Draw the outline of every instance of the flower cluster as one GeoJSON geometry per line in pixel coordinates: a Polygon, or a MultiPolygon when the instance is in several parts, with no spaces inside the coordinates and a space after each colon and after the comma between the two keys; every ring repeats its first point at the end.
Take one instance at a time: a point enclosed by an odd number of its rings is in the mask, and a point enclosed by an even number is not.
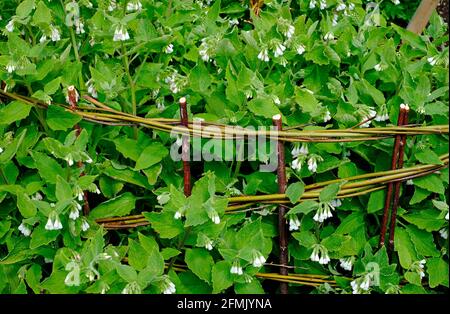
{"type": "Polygon", "coordinates": [[[48,219],[44,229],[49,230],[59,230],[63,228],[62,224],[59,218],[59,215],[54,211],[53,211],[49,214],[48,219]]]}
{"type": "Polygon", "coordinates": [[[371,274],[367,274],[354,280],[353,280],[350,284],[352,288],[352,293],[355,294],[361,294],[369,291],[370,287],[372,283],[371,276],[371,274]]]}
{"type": "Polygon", "coordinates": [[[339,259],[340,263],[340,265],[344,270],[351,271],[352,269],[355,258],[352,256],[350,257],[348,257],[339,259]]]}
{"type": "Polygon", "coordinates": [[[231,274],[241,275],[243,274],[243,270],[240,264],[239,260],[235,259],[237,260],[234,260],[231,268],[230,271],[231,274]]]}
{"type": "Polygon", "coordinates": [[[253,253],[252,260],[251,262],[254,267],[259,267],[263,266],[266,261],[266,259],[260,252],[255,250],[253,253]]]}
{"type": "Polygon", "coordinates": [[[323,245],[319,244],[314,244],[312,248],[313,249],[312,253],[310,257],[311,261],[319,262],[320,264],[324,265],[329,263],[330,261],[329,255],[328,254],[328,250],[323,245]]]}
{"type": "Polygon", "coordinates": [[[301,223],[297,215],[291,215],[289,218],[289,231],[292,231],[299,230],[301,223]]]}
{"type": "Polygon", "coordinates": [[[176,292],[176,287],[174,283],[166,276],[162,282],[162,286],[161,289],[164,295],[165,294],[172,294],[176,292]]]}
{"type": "Polygon", "coordinates": [[[319,206],[313,218],[316,221],[321,223],[327,219],[333,217],[332,212],[332,210],[335,210],[335,207],[339,207],[341,205],[341,201],[338,199],[334,200],[330,201],[332,202],[323,202],[319,203],[319,206]]]}

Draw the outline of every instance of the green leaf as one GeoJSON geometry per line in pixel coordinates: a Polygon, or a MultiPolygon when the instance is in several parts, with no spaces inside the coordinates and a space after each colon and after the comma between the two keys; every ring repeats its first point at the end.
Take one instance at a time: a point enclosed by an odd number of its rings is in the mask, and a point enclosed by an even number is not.
{"type": "Polygon", "coordinates": [[[422,177],[414,179],[413,180],[414,185],[434,193],[443,194],[445,193],[445,189],[441,180],[437,175],[433,174],[422,177]]]}
{"type": "Polygon", "coordinates": [[[370,213],[374,213],[384,208],[384,206],[386,195],[386,191],[384,190],[380,190],[371,193],[369,199],[367,206],[367,212],[370,213]]]}
{"type": "Polygon", "coordinates": [[[210,75],[203,62],[199,62],[191,71],[189,75],[189,81],[191,89],[195,92],[204,93],[206,93],[208,89],[211,84],[211,80],[210,75]]]}
{"type": "Polygon", "coordinates": [[[164,274],[164,260],[163,255],[159,252],[159,248],[154,238],[145,236],[138,232],[139,241],[143,248],[146,250],[147,254],[146,267],[146,271],[151,273],[152,275],[157,276],[164,274]]]}
{"type": "Polygon", "coordinates": [[[35,6],[35,0],[24,0],[17,6],[16,10],[16,14],[17,14],[19,18],[23,19],[29,16],[30,14],[33,10],[35,6]]]}
{"type": "Polygon", "coordinates": [[[175,237],[184,231],[183,224],[180,220],[174,219],[173,213],[162,211],[164,212],[156,213],[157,212],[145,213],[143,214],[146,219],[151,223],[151,227],[158,233],[161,238],[168,238],[170,239],[175,237]]]}
{"type": "Polygon", "coordinates": [[[51,11],[47,7],[43,1],[41,1],[36,5],[36,10],[33,16],[33,22],[36,24],[49,24],[51,21],[51,11]]]}
{"type": "Polygon", "coordinates": [[[441,258],[437,258],[433,258],[428,260],[426,265],[429,276],[429,284],[431,288],[436,288],[439,284],[449,288],[449,267],[448,263],[441,258]]]}
{"type": "Polygon", "coordinates": [[[25,136],[27,133],[27,129],[25,129],[19,134],[21,135],[16,136],[12,142],[8,145],[0,155],[0,165],[8,163],[15,155],[16,154],[25,138],[25,136]]]}
{"type": "Polygon", "coordinates": [[[54,241],[55,241],[59,234],[59,231],[55,230],[46,230],[43,225],[39,225],[38,227],[34,229],[31,235],[30,248],[30,249],[34,249],[44,245],[46,245],[54,241]]]}
{"type": "Polygon", "coordinates": [[[434,151],[430,150],[423,150],[416,153],[415,156],[419,162],[426,164],[431,164],[442,165],[443,163],[439,158],[439,157],[434,151]]]}
{"type": "Polygon", "coordinates": [[[189,269],[196,275],[201,279],[208,283],[212,282],[211,281],[211,272],[214,265],[214,260],[206,249],[200,248],[193,249],[187,249],[185,255],[185,261],[189,269]]]}
{"type": "Polygon", "coordinates": [[[136,140],[125,137],[120,137],[113,140],[117,150],[125,157],[130,159],[134,161],[137,161],[142,151],[141,147],[139,145],[138,141],[136,140]]]}
{"type": "Polygon", "coordinates": [[[28,195],[22,193],[18,193],[17,196],[17,205],[19,210],[21,214],[24,218],[34,217],[36,214],[37,210],[35,206],[31,200],[28,196],[28,195]]]}
{"type": "Polygon", "coordinates": [[[41,153],[33,152],[32,155],[33,159],[35,160],[39,175],[45,180],[49,183],[56,184],[56,180],[57,176],[64,172],[62,167],[53,159],[41,153]]]}
{"type": "Polygon", "coordinates": [[[413,244],[408,234],[405,229],[401,228],[397,228],[395,235],[394,243],[395,249],[398,253],[399,258],[401,266],[405,269],[409,269],[409,268],[414,261],[417,261],[417,255],[413,244]]]}
{"type": "Polygon", "coordinates": [[[46,121],[49,127],[53,130],[61,130],[63,131],[72,128],[76,124],[82,120],[81,116],[76,115],[72,113],[67,109],[57,106],[49,106],[47,110],[47,117],[46,121]]]}
{"type": "Polygon", "coordinates": [[[296,203],[297,203],[303,194],[304,192],[304,183],[302,182],[296,182],[289,185],[286,191],[286,195],[287,195],[291,203],[295,204],[296,203]]]}
{"type": "Polygon", "coordinates": [[[13,101],[11,102],[5,106],[0,108],[0,125],[9,125],[28,117],[29,114],[32,107],[32,106],[19,101],[13,101]]]}
{"type": "Polygon", "coordinates": [[[140,244],[135,241],[129,238],[128,243],[129,243],[128,248],[128,262],[130,266],[139,271],[141,271],[145,268],[147,264],[147,260],[148,256],[147,252],[140,244]]]}
{"type": "Polygon", "coordinates": [[[72,199],[73,196],[71,187],[67,181],[60,176],[58,175],[56,179],[56,196],[58,200],[58,201],[63,202],[72,199]]]}
{"type": "Polygon", "coordinates": [[[415,190],[412,198],[411,199],[409,204],[412,205],[420,202],[427,198],[431,193],[430,191],[425,190],[418,187],[415,187],[415,190]]]}
{"type": "Polygon", "coordinates": [[[303,231],[299,232],[296,232],[292,234],[293,237],[298,240],[299,244],[309,249],[311,246],[317,243],[317,241],[314,235],[309,231],[303,231]]]}
{"type": "Polygon", "coordinates": [[[33,291],[36,295],[40,293],[40,280],[42,277],[42,270],[40,265],[38,264],[32,264],[32,265],[27,271],[25,277],[26,281],[28,285],[33,291]]]}
{"type": "Polygon", "coordinates": [[[229,262],[225,261],[220,261],[214,265],[212,271],[212,273],[213,293],[219,293],[231,286],[232,286],[233,282],[233,278],[230,272],[231,265],[229,262]]]}
{"type": "Polygon", "coordinates": [[[338,234],[333,234],[329,236],[321,241],[321,244],[325,246],[329,251],[336,251],[340,250],[343,244],[349,237],[338,234]]]}
{"type": "Polygon", "coordinates": [[[336,182],[338,183],[334,183],[327,186],[320,192],[319,198],[320,202],[329,202],[336,198],[341,186],[344,183],[340,182],[336,182]]]}
{"type": "Polygon", "coordinates": [[[249,110],[253,113],[258,116],[264,116],[262,117],[273,119],[271,118],[275,115],[280,114],[280,112],[278,108],[273,102],[273,100],[267,97],[261,98],[263,97],[259,97],[259,98],[252,99],[247,105],[248,110],[249,110]]]}
{"type": "Polygon", "coordinates": [[[316,202],[311,200],[307,200],[302,202],[290,210],[289,211],[286,215],[297,214],[301,213],[306,215],[317,208],[319,204],[316,202]]]}
{"type": "Polygon", "coordinates": [[[423,229],[429,232],[439,230],[446,223],[441,219],[439,217],[441,212],[437,210],[433,209],[420,209],[422,210],[415,211],[402,216],[406,221],[415,225],[421,229],[423,229]]]}
{"type": "Polygon", "coordinates": [[[140,155],[136,163],[135,169],[140,170],[145,169],[160,162],[168,153],[168,151],[162,144],[158,142],[154,142],[145,148],[143,152],[140,155]]]}
{"type": "Polygon", "coordinates": [[[235,293],[238,294],[265,294],[265,292],[259,280],[254,279],[249,283],[236,283],[234,289],[235,287],[235,293]]]}
{"type": "Polygon", "coordinates": [[[406,230],[409,235],[411,240],[415,247],[417,253],[423,256],[429,256],[436,257],[440,255],[440,254],[436,247],[432,233],[427,232],[423,230],[418,229],[415,225],[411,225],[406,226],[406,230]]]}
{"type": "Polygon", "coordinates": [[[136,270],[131,267],[127,265],[117,265],[117,269],[116,267],[117,272],[121,278],[130,283],[131,282],[136,281],[138,280],[138,276],[136,270]]]}
{"type": "Polygon", "coordinates": [[[126,192],[117,197],[104,202],[96,207],[90,212],[89,217],[92,219],[106,218],[110,217],[123,216],[128,215],[135,207],[136,197],[132,194],[130,192],[126,192]]]}

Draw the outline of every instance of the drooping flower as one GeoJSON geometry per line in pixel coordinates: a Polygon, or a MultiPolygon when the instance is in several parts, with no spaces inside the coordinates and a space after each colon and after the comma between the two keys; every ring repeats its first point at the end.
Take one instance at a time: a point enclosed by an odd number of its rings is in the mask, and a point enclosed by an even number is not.
{"type": "Polygon", "coordinates": [[[202,42],[202,43],[199,48],[199,54],[202,60],[206,62],[208,62],[211,60],[209,52],[210,51],[210,47],[207,42],[205,37],[204,39],[203,37],[202,42]]]}
{"type": "Polygon", "coordinates": [[[231,268],[230,271],[231,274],[241,275],[243,274],[243,270],[238,259],[237,259],[235,260],[234,260],[231,268]]]}
{"type": "Polygon", "coordinates": [[[12,19],[7,23],[6,27],[5,27],[8,32],[13,32],[14,30],[14,20],[12,19]]]}
{"type": "Polygon", "coordinates": [[[266,49],[262,49],[264,50],[261,50],[257,57],[262,61],[267,62],[269,62],[270,58],[269,60],[268,50],[266,49]]]}
{"type": "Polygon", "coordinates": [[[444,239],[446,239],[444,240],[448,239],[448,228],[445,228],[445,227],[439,230],[439,232],[440,236],[444,239]]]}
{"type": "Polygon", "coordinates": [[[256,268],[263,266],[266,261],[266,258],[258,251],[254,250],[253,253],[251,262],[253,266],[254,267],[258,267],[256,268]]]}
{"type": "Polygon", "coordinates": [[[61,38],[60,33],[58,29],[52,25],[50,25],[51,35],[51,40],[54,42],[56,42],[60,40],[61,38]]]}
{"type": "Polygon", "coordinates": [[[343,258],[340,259],[340,265],[344,270],[351,271],[353,266],[354,258],[352,255],[351,257],[343,258]]]}
{"type": "Polygon", "coordinates": [[[11,61],[6,65],[6,69],[8,73],[11,73],[15,71],[17,67],[15,63],[11,61]]]}
{"type": "Polygon", "coordinates": [[[313,246],[313,250],[311,255],[310,258],[313,261],[319,262],[320,264],[325,265],[329,263],[330,261],[330,259],[328,255],[328,251],[323,245],[319,244],[314,244],[313,246]]]}
{"type": "Polygon", "coordinates": [[[308,166],[308,170],[312,172],[313,173],[317,171],[318,162],[323,161],[323,158],[317,155],[314,154],[310,156],[307,162],[308,166]]]}
{"type": "Polygon", "coordinates": [[[338,20],[339,16],[336,14],[334,14],[333,17],[332,22],[332,26],[336,26],[338,24],[338,20]]]}
{"type": "Polygon", "coordinates": [[[400,0],[392,0],[392,1],[394,5],[399,5],[400,4],[400,0]]]}
{"type": "Polygon", "coordinates": [[[44,198],[43,197],[39,192],[36,192],[35,195],[34,195],[30,198],[33,200],[40,201],[44,198]]]}
{"type": "Polygon", "coordinates": [[[40,37],[39,42],[41,43],[45,42],[47,40],[47,36],[44,34],[40,37]]]}
{"type": "Polygon", "coordinates": [[[342,203],[340,199],[335,199],[330,202],[330,206],[332,206],[334,208],[338,207],[342,205],[342,203]]]}
{"type": "Polygon", "coordinates": [[[135,0],[127,3],[127,7],[126,8],[128,12],[139,11],[142,9],[142,5],[140,1],[139,0],[135,1],[135,0]]]}
{"type": "Polygon", "coordinates": [[[90,227],[90,226],[86,219],[84,218],[83,218],[81,226],[81,228],[83,232],[87,231],[90,227]]]}
{"type": "Polygon", "coordinates": [[[76,205],[72,206],[70,210],[69,217],[70,219],[75,220],[79,217],[79,212],[81,208],[81,206],[80,204],[75,202],[76,205]]]}
{"type": "Polygon", "coordinates": [[[333,217],[331,210],[334,210],[334,208],[331,204],[331,202],[327,203],[328,202],[322,202],[320,203],[315,215],[314,214],[313,220],[317,221],[317,222],[321,223],[327,219],[333,217]]]}
{"type": "Polygon", "coordinates": [[[326,0],[321,0],[320,3],[320,9],[323,10],[327,8],[327,4],[326,0]]]}
{"type": "Polygon", "coordinates": [[[130,39],[129,33],[128,32],[124,25],[118,25],[115,30],[114,34],[113,41],[125,41],[130,39]]]}
{"type": "Polygon", "coordinates": [[[385,121],[389,119],[389,115],[388,114],[386,105],[382,105],[380,108],[379,112],[377,112],[376,117],[373,119],[376,121],[385,121]]]}
{"type": "Polygon", "coordinates": [[[333,40],[335,38],[333,32],[329,31],[331,32],[327,32],[324,36],[324,40],[329,41],[333,40]]]}
{"type": "Polygon", "coordinates": [[[208,240],[207,242],[206,240],[205,247],[206,249],[210,251],[213,249],[213,242],[212,240],[208,240]]]}
{"type": "Polygon", "coordinates": [[[275,57],[278,57],[283,55],[285,50],[286,50],[286,48],[283,44],[279,43],[277,45],[276,43],[274,54],[275,57]]]}
{"type": "Polygon", "coordinates": [[[23,235],[27,237],[30,236],[31,232],[31,230],[28,226],[28,225],[23,222],[19,225],[18,229],[23,235]]]}
{"type": "Polygon", "coordinates": [[[164,52],[167,54],[171,54],[173,51],[173,46],[174,48],[173,44],[170,44],[165,47],[164,52]]]}
{"type": "Polygon", "coordinates": [[[137,282],[130,282],[132,283],[128,283],[122,291],[121,293],[124,294],[139,294],[143,291],[142,290],[137,282]]]}
{"type": "Polygon", "coordinates": [[[304,45],[300,44],[300,46],[299,44],[296,50],[297,54],[302,55],[305,51],[306,50],[304,45]]]}
{"type": "Polygon", "coordinates": [[[166,276],[162,283],[162,288],[163,294],[172,294],[176,292],[176,287],[174,283],[167,277],[166,276]]]}
{"type": "Polygon", "coordinates": [[[93,80],[91,77],[85,84],[85,85],[87,88],[88,93],[93,97],[96,98],[98,97],[98,95],[94,85],[93,80]]]}
{"type": "Polygon", "coordinates": [[[289,39],[294,35],[295,31],[295,27],[292,25],[288,25],[287,29],[284,33],[284,35],[285,35],[287,39],[289,39]]]}
{"type": "Polygon", "coordinates": [[[230,27],[235,25],[239,25],[239,20],[236,18],[232,18],[234,19],[230,19],[229,22],[230,27]]]}
{"type": "Polygon", "coordinates": [[[289,218],[289,231],[294,231],[299,230],[301,223],[297,216],[298,215],[291,215],[289,218]]]}
{"type": "Polygon", "coordinates": [[[310,9],[314,9],[316,6],[316,1],[315,0],[311,0],[309,3],[309,7],[310,9]]]}
{"type": "Polygon", "coordinates": [[[428,63],[432,66],[436,65],[438,61],[438,56],[434,56],[432,57],[428,57],[427,59],[428,63]]]}
{"type": "Polygon", "coordinates": [[[350,284],[352,288],[352,293],[355,294],[360,294],[368,291],[371,285],[371,275],[369,274],[367,274],[354,280],[350,283],[350,284]]]}
{"type": "Polygon", "coordinates": [[[220,218],[218,214],[214,209],[210,209],[208,212],[208,215],[210,219],[211,219],[214,224],[219,224],[220,222],[220,218]]]}
{"type": "Polygon", "coordinates": [[[336,8],[336,11],[342,11],[346,9],[346,5],[345,4],[341,2],[341,4],[340,2],[336,8]]]}
{"type": "Polygon", "coordinates": [[[46,224],[45,227],[46,230],[59,230],[63,228],[63,227],[59,218],[59,215],[54,211],[52,211],[49,216],[46,224]]]}
{"type": "Polygon", "coordinates": [[[108,11],[111,12],[115,10],[117,6],[116,0],[110,0],[108,7],[108,11]]]}
{"type": "Polygon", "coordinates": [[[325,122],[329,122],[327,121],[331,120],[331,115],[329,111],[330,110],[326,110],[323,120],[325,122]]]}
{"type": "Polygon", "coordinates": [[[379,72],[380,71],[382,71],[382,68],[381,63],[379,63],[375,65],[374,68],[375,70],[379,72]]]}
{"type": "Polygon", "coordinates": [[[84,26],[83,22],[79,19],[76,19],[74,23],[75,27],[75,30],[76,34],[81,34],[85,33],[84,26]]]}
{"type": "Polygon", "coordinates": [[[373,107],[365,107],[360,110],[361,118],[361,122],[365,122],[360,125],[361,128],[365,128],[369,127],[372,121],[371,121],[375,116],[376,118],[377,113],[374,109],[373,107]]]}

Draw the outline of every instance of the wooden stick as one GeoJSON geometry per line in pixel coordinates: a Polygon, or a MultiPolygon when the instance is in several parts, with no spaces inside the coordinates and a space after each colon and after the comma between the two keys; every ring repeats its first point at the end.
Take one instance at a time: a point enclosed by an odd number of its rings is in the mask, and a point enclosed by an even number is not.
{"type": "Polygon", "coordinates": [[[438,4],[439,0],[422,0],[414,15],[407,26],[407,30],[420,35],[428,23],[431,16],[433,12],[436,8],[438,4]]]}
{"type": "MultiPolygon", "coordinates": [[[[278,218],[279,240],[280,255],[279,260],[279,265],[287,266],[288,262],[288,253],[287,249],[288,243],[288,231],[287,224],[285,216],[286,210],[284,206],[278,206],[278,218]]],[[[285,158],[284,143],[278,139],[277,146],[278,164],[277,171],[278,187],[278,191],[280,194],[284,194],[286,190],[287,183],[285,165],[285,158]]],[[[281,115],[277,115],[273,116],[273,124],[278,132],[282,130],[282,124],[281,115]]],[[[280,285],[280,290],[281,294],[288,294],[288,286],[287,282],[281,282],[280,285]]],[[[288,268],[284,267],[280,267],[280,275],[288,275],[288,268]]]]}
{"type": "MultiPolygon", "coordinates": [[[[385,242],[385,236],[388,222],[389,210],[391,203],[393,188],[393,183],[389,183],[387,188],[387,192],[386,196],[385,201],[383,216],[380,234],[379,247],[384,246],[385,242]]],[[[395,170],[396,168],[398,157],[400,139],[400,135],[396,135],[394,143],[393,154],[392,156],[391,169],[395,170]]],[[[400,104],[400,110],[398,118],[398,122],[397,125],[400,126],[403,124],[404,112],[404,108],[405,108],[404,104],[400,104]]]]}
{"type": "MultiPolygon", "coordinates": [[[[68,101],[71,109],[75,111],[77,109],[79,97],[78,93],[75,88],[74,86],[69,86],[68,89],[68,101]]],[[[83,212],[86,217],[90,213],[90,208],[88,198],[88,193],[87,191],[83,191],[83,212]]],[[[77,123],[74,127],[76,131],[76,135],[77,137],[81,134],[81,129],[79,125],[77,123]]],[[[78,161],[77,164],[78,168],[82,168],[84,164],[80,161],[78,161]]],[[[80,175],[80,177],[85,175],[84,171],[82,171],[80,175]]]]}
{"type": "MultiPolygon", "coordinates": [[[[397,211],[399,203],[399,199],[400,189],[401,182],[396,182],[394,185],[394,196],[391,217],[389,232],[389,243],[388,252],[392,252],[394,248],[394,242],[396,222],[397,211]]],[[[406,145],[406,141],[407,137],[403,135],[400,141],[399,146],[398,169],[403,168],[404,156],[404,150],[406,145]]],[[[409,107],[410,106],[406,105],[404,111],[403,124],[408,124],[408,119],[409,107]]]]}
{"type": "MultiPolygon", "coordinates": [[[[190,150],[189,143],[190,137],[187,135],[182,135],[182,159],[183,163],[184,183],[184,193],[187,197],[191,195],[191,173],[189,159],[190,161],[190,150]]],[[[179,102],[180,104],[180,118],[182,126],[188,127],[188,116],[187,111],[186,98],[182,97],[179,102]]]]}

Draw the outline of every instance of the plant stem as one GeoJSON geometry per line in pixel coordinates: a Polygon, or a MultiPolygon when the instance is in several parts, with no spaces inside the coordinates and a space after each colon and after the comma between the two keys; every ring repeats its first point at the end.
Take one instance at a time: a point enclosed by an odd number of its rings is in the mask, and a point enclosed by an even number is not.
{"type": "MultiPolygon", "coordinates": [[[[130,73],[128,56],[125,54],[126,50],[124,45],[122,41],[122,45],[121,47],[122,49],[123,59],[125,70],[130,86],[131,97],[132,107],[132,113],[135,117],[137,113],[136,93],[135,88],[135,84],[130,73]]],[[[138,126],[134,126],[134,136],[136,140],[137,138],[138,132],[137,127],[138,126]]]]}

